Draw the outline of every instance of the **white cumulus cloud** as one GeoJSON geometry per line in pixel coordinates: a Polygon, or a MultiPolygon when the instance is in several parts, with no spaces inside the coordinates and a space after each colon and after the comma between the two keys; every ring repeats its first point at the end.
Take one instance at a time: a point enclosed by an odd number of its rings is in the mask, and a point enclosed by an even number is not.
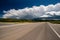
{"type": "Polygon", "coordinates": [[[58,3],[54,5],[52,4],[46,6],[42,5],[38,6],[34,6],[30,8],[26,7],[28,8],[21,9],[15,10],[17,9],[12,9],[5,11],[2,12],[6,14],[3,15],[3,18],[10,18],[23,19],[30,19],[42,17],[50,17],[56,15],[60,15],[60,3],[58,3]]]}

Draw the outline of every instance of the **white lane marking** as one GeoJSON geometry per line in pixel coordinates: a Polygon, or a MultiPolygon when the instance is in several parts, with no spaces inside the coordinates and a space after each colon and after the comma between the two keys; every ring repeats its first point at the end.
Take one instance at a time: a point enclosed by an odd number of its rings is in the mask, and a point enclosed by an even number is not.
{"type": "Polygon", "coordinates": [[[53,25],[51,25],[48,23],[47,23],[50,27],[56,34],[60,39],[60,36],[55,30],[52,26],[53,25]]]}

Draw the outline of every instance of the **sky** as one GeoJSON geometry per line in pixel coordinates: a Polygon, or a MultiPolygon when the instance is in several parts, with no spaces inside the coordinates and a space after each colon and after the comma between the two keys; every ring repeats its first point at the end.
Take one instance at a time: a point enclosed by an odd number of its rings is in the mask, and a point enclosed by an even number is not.
{"type": "MultiPolygon", "coordinates": [[[[12,12],[11,11],[15,11],[13,13],[17,15],[18,14],[16,11],[19,11],[20,13],[21,14],[21,12],[20,11],[27,9],[30,10],[31,7],[33,10],[34,8],[39,7],[40,8],[39,10],[41,10],[40,6],[41,7],[41,4],[43,9],[42,10],[44,9],[44,7],[48,6],[48,5],[52,5],[55,6],[55,5],[60,3],[60,0],[0,0],[0,17],[5,17],[7,14],[9,14],[7,17],[8,19],[10,14],[12,14],[12,12]],[[20,9],[20,11],[19,10],[20,9]],[[11,13],[9,14],[9,13],[11,13]],[[35,7],[34,6],[35,6],[35,7]]],[[[37,13],[33,15],[39,15],[39,17],[42,15],[42,13],[41,14],[38,14],[41,13],[36,9],[37,10],[37,13]]],[[[28,12],[30,15],[27,16],[28,18],[31,16],[31,17],[34,12],[30,14],[30,11],[28,12]],[[29,16],[29,17],[28,16],[29,16]]],[[[24,15],[23,16],[25,16],[27,13],[25,14],[23,13],[24,15]]],[[[19,15],[19,18],[21,15],[19,15]]],[[[12,16],[10,16],[11,18],[12,16]]],[[[59,7],[60,8],[60,7],[59,7]]],[[[57,8],[56,8],[57,9],[57,8]]],[[[35,11],[35,10],[34,10],[35,11]]],[[[60,10],[59,10],[60,11],[60,10]]],[[[48,11],[49,12],[49,11],[48,11]]],[[[55,11],[54,11],[55,12],[55,11]]],[[[44,14],[44,13],[43,13],[44,14]]],[[[44,16],[44,15],[43,16],[44,16]]],[[[15,17],[15,16],[14,16],[15,17]]],[[[35,17],[36,17],[36,16],[35,17]]],[[[18,18],[18,17],[17,17],[18,18]]]]}

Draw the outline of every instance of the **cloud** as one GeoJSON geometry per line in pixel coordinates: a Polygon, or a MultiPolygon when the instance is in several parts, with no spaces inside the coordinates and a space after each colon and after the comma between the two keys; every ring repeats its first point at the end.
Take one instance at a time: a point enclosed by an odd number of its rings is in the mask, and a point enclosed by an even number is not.
{"type": "Polygon", "coordinates": [[[56,11],[50,11],[52,12],[47,12],[42,16],[39,17],[51,17],[56,16],[60,16],[60,11],[54,12],[56,11]]]}
{"type": "Polygon", "coordinates": [[[4,11],[2,12],[6,14],[3,15],[3,18],[10,18],[23,19],[30,19],[42,17],[50,17],[56,15],[60,15],[60,3],[58,3],[54,5],[52,4],[46,6],[42,5],[38,6],[34,6],[31,8],[27,8],[29,7],[22,9],[17,9],[19,10],[14,9],[6,10],[8,11],[4,11]]]}

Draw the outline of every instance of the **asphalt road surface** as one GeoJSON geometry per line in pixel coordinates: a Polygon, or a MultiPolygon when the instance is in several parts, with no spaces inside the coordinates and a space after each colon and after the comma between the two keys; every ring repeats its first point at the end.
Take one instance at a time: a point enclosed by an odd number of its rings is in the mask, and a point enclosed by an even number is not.
{"type": "Polygon", "coordinates": [[[60,30],[59,32],[60,28],[60,25],[59,27],[60,23],[59,25],[49,23],[45,22],[39,22],[37,23],[27,23],[19,24],[11,25],[3,26],[5,25],[1,26],[0,27],[0,40],[60,40],[60,30]],[[58,27],[57,28],[57,26],[58,26],[58,27]]]}
{"type": "Polygon", "coordinates": [[[15,23],[1,23],[0,21],[0,28],[2,26],[13,25],[15,23]]]}

